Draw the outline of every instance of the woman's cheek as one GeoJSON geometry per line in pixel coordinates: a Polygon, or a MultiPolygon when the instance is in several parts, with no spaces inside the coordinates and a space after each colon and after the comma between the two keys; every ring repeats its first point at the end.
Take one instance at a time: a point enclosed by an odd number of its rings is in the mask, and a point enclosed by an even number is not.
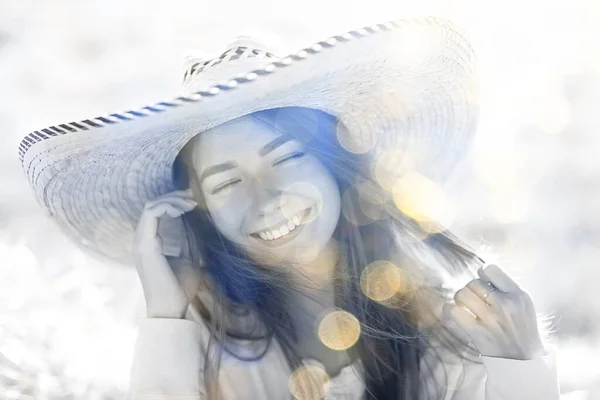
{"type": "Polygon", "coordinates": [[[215,224],[220,233],[229,239],[238,242],[237,237],[241,236],[243,226],[244,218],[246,214],[247,204],[246,204],[248,196],[233,193],[225,197],[224,196],[217,200],[213,198],[208,202],[209,208],[215,224]]]}
{"type": "Polygon", "coordinates": [[[285,190],[312,198],[316,197],[320,198],[322,196],[321,191],[322,185],[329,186],[329,172],[316,162],[306,162],[301,162],[297,164],[288,166],[285,174],[281,174],[281,187],[285,190]]]}
{"type": "Polygon", "coordinates": [[[207,199],[207,203],[212,213],[227,213],[232,210],[243,206],[241,203],[248,198],[243,191],[244,189],[241,184],[224,188],[216,194],[210,195],[207,199]]]}

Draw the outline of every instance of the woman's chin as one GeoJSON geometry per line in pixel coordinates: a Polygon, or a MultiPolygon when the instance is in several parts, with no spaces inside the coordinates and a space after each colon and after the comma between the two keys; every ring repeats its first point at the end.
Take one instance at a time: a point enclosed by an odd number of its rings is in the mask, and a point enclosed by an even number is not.
{"type": "Polygon", "coordinates": [[[315,259],[316,259],[319,253],[317,246],[294,246],[283,248],[271,249],[271,251],[267,251],[263,248],[258,248],[255,245],[250,252],[251,257],[255,262],[277,268],[281,268],[284,266],[290,266],[309,263],[315,259]]]}

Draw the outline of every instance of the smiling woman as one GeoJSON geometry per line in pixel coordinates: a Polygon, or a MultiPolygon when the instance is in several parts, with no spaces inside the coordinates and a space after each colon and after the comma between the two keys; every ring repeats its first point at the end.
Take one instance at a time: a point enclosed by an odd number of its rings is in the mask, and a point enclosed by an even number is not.
{"type": "Polygon", "coordinates": [[[96,252],[136,266],[146,299],[147,318],[142,321],[135,350],[129,398],[139,400],[170,399],[349,399],[405,400],[414,399],[559,399],[554,350],[542,342],[532,299],[500,268],[485,262],[426,211],[429,199],[409,196],[414,192],[433,196],[465,153],[475,130],[477,104],[471,47],[452,23],[432,18],[378,24],[330,38],[280,59],[253,41],[241,38],[212,60],[191,59],[183,77],[186,95],[139,110],[56,126],[31,133],[20,146],[20,158],[39,199],[72,237],[96,252]],[[447,282],[455,277],[471,281],[453,295],[447,282]]]}
{"type": "Polygon", "coordinates": [[[198,182],[194,195],[202,198],[212,221],[222,236],[256,256],[269,256],[275,264],[305,264],[325,247],[334,231],[340,214],[340,192],[335,179],[313,151],[307,151],[307,146],[312,146],[324,152],[330,150],[335,143],[323,143],[326,138],[335,138],[336,120],[327,114],[308,109],[296,109],[294,113],[284,110],[268,110],[236,119],[202,133],[190,141],[182,151],[182,160],[187,167],[188,175],[198,182]]]}
{"type": "MultiPolygon", "coordinates": [[[[551,353],[547,355],[542,345],[531,304],[509,318],[481,306],[502,310],[495,285],[523,300],[520,289],[495,266],[489,267],[454,297],[465,310],[445,306],[443,315],[439,313],[449,294],[439,277],[442,273],[469,274],[469,268],[483,263],[448,231],[427,235],[423,241],[405,241],[405,233],[419,228],[406,215],[382,206],[386,216],[360,226],[353,222],[360,209],[351,207],[342,215],[341,193],[346,193],[359,182],[369,182],[369,156],[349,153],[338,142],[335,134],[344,128],[334,116],[310,108],[263,109],[201,133],[186,144],[174,163],[174,181],[183,191],[175,193],[199,206],[172,214],[182,216],[188,239],[183,259],[190,261],[192,273],[179,275],[179,281],[203,282],[203,289],[196,286],[179,296],[179,307],[170,313],[158,310],[174,301],[154,288],[148,316],[189,319],[194,322],[188,327],[154,321],[144,326],[138,345],[131,393],[141,400],[159,381],[197,380],[184,371],[204,370],[200,389],[168,382],[166,394],[194,390],[211,398],[286,398],[290,391],[298,399],[329,398],[417,399],[443,398],[450,393],[453,399],[517,399],[539,394],[557,399],[556,373],[551,353]],[[155,359],[157,343],[182,369],[167,373],[159,367],[164,361],[155,359]],[[501,337],[493,339],[472,321],[486,321],[501,337]],[[524,390],[510,384],[525,375],[536,383],[524,390]],[[183,354],[198,347],[204,359],[183,354]],[[181,330],[173,340],[165,336],[170,329],[181,330]],[[178,341],[187,336],[201,345],[178,341]],[[491,386],[484,389],[486,372],[491,386]],[[466,311],[477,318],[465,320],[466,311]],[[385,273],[375,273],[385,265],[385,273]],[[483,365],[475,356],[482,355],[483,365]]],[[[179,272],[188,261],[168,258],[172,269],[179,272]]],[[[151,269],[152,261],[140,262],[140,270],[151,269]]],[[[163,202],[177,206],[168,195],[163,202]]]]}

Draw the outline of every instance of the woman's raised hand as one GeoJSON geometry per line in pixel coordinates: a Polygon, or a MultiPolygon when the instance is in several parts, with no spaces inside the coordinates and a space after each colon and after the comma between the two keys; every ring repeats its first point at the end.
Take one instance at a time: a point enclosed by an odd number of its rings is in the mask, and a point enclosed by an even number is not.
{"type": "Polygon", "coordinates": [[[136,230],[136,234],[133,247],[133,257],[141,282],[145,298],[148,318],[183,318],[192,297],[195,293],[198,277],[192,264],[179,259],[175,269],[163,253],[163,242],[158,233],[159,219],[164,218],[177,218],[195,208],[197,204],[193,199],[191,189],[171,192],[150,201],[146,204],[136,230]]]}
{"type": "Polygon", "coordinates": [[[495,265],[489,265],[484,269],[480,268],[478,272],[480,279],[474,279],[463,288],[456,292],[454,299],[457,305],[445,304],[444,311],[469,337],[482,356],[487,356],[525,360],[537,358],[544,355],[544,349],[538,328],[535,308],[531,297],[512,279],[501,269],[495,265]]]}

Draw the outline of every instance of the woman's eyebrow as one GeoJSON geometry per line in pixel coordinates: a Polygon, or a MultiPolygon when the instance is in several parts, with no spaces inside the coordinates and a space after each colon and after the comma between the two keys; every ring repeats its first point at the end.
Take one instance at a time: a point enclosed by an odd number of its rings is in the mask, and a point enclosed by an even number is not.
{"type": "Polygon", "coordinates": [[[259,150],[259,157],[263,157],[277,148],[291,140],[292,140],[292,137],[288,135],[281,135],[276,138],[270,142],[268,143],[259,150]]]}
{"type": "MultiPolygon", "coordinates": [[[[227,161],[227,162],[219,164],[214,165],[204,170],[199,180],[199,184],[202,185],[204,180],[210,176],[219,173],[224,172],[231,169],[237,168],[238,164],[234,161],[227,161]]],[[[263,157],[277,148],[290,141],[292,137],[287,135],[279,136],[264,146],[259,150],[259,156],[263,157]]]]}
{"type": "Polygon", "coordinates": [[[204,170],[199,180],[199,184],[201,187],[205,179],[212,175],[230,170],[238,167],[237,163],[233,161],[227,161],[227,162],[211,166],[204,170]]]}

